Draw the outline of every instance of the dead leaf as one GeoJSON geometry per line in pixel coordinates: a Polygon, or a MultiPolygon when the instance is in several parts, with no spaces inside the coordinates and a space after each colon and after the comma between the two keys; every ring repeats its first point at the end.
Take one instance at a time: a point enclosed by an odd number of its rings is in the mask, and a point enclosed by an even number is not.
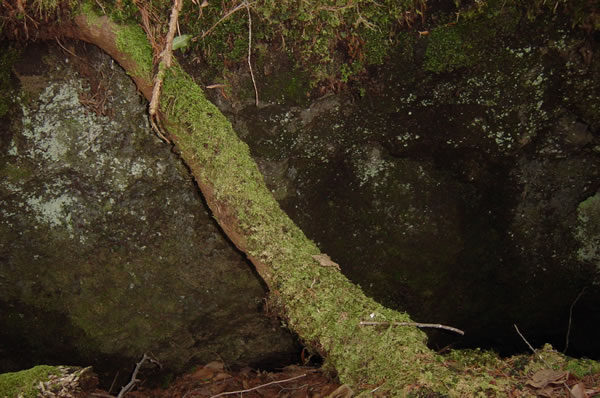
{"type": "Polygon", "coordinates": [[[583,383],[579,383],[572,387],[571,390],[571,395],[575,398],[588,398],[588,395],[585,390],[585,386],[583,383]]]}
{"type": "Polygon", "coordinates": [[[232,377],[232,376],[226,373],[222,372],[220,372],[215,375],[213,379],[214,381],[218,381],[228,379],[232,377]]]}
{"type": "Polygon", "coordinates": [[[545,387],[536,391],[536,394],[538,397],[553,398],[557,397],[557,392],[561,390],[561,388],[558,388],[550,386],[545,386],[545,387]]]}
{"type": "Polygon", "coordinates": [[[566,382],[568,378],[569,373],[564,371],[557,371],[549,369],[544,369],[535,373],[527,383],[529,385],[534,388],[538,389],[542,389],[550,384],[561,384],[566,382]]]}
{"type": "Polygon", "coordinates": [[[215,371],[205,366],[197,370],[193,373],[192,374],[192,378],[200,380],[205,380],[210,379],[214,376],[215,371]]]}
{"type": "Polygon", "coordinates": [[[210,369],[214,371],[222,371],[224,368],[224,363],[222,362],[216,361],[212,361],[205,365],[204,367],[210,369]]]}
{"type": "Polygon", "coordinates": [[[312,255],[312,258],[319,262],[320,265],[324,267],[331,267],[335,268],[339,271],[341,271],[340,266],[336,263],[332,261],[330,257],[326,254],[320,254],[318,255],[312,255]]]}
{"type": "Polygon", "coordinates": [[[353,390],[347,385],[345,384],[339,387],[329,395],[328,394],[327,398],[351,398],[354,394],[353,390]]]}

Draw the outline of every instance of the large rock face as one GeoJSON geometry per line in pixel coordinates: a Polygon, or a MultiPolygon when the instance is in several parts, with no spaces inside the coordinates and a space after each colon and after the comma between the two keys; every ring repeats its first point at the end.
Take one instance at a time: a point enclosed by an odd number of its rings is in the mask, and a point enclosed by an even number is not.
{"type": "Polygon", "coordinates": [[[292,337],[261,312],[265,290],[244,258],[230,244],[213,221],[184,166],[148,128],[146,104],[141,101],[132,82],[110,58],[89,47],[70,47],[76,58],[55,47],[39,46],[29,48],[15,70],[21,84],[18,109],[1,131],[0,162],[0,338],[4,343],[0,358],[0,371],[51,360],[67,363],[81,362],[107,369],[119,363],[130,365],[144,353],[152,353],[169,370],[182,370],[191,363],[222,360],[230,364],[255,364],[289,357],[297,349],[292,337]]]}
{"type": "MultiPolygon", "coordinates": [[[[537,346],[547,341],[563,348],[569,326],[569,353],[599,356],[600,348],[593,329],[585,326],[600,321],[600,265],[598,253],[598,191],[600,187],[600,59],[596,41],[557,20],[526,23],[517,11],[505,8],[492,15],[482,14],[434,29],[427,37],[407,34],[399,40],[396,55],[364,81],[356,96],[325,96],[304,107],[303,101],[269,95],[273,85],[284,80],[270,72],[258,77],[264,106],[259,108],[218,96],[214,99],[231,117],[238,132],[250,146],[276,198],[300,227],[342,266],[343,272],[378,300],[395,308],[407,310],[418,321],[448,323],[468,331],[464,339],[432,332],[436,349],[448,344],[493,347],[505,354],[526,348],[513,328],[515,322],[537,346]]],[[[266,59],[265,65],[278,61],[266,59]]]]}

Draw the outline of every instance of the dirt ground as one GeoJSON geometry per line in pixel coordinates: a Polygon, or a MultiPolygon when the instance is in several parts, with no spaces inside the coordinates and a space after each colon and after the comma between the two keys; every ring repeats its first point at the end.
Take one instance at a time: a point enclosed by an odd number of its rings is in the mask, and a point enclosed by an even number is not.
{"type": "MultiPolygon", "coordinates": [[[[142,386],[126,394],[127,398],[196,398],[230,396],[242,396],[246,398],[266,398],[270,397],[289,398],[298,398],[302,397],[319,398],[328,396],[338,398],[351,397],[352,391],[346,386],[341,386],[323,374],[319,369],[300,366],[290,366],[283,368],[281,372],[264,372],[246,368],[233,372],[226,369],[222,362],[212,362],[198,368],[194,371],[178,378],[166,389],[159,388],[147,389],[142,386]]],[[[109,395],[98,392],[93,395],[100,397],[109,395]]]]}

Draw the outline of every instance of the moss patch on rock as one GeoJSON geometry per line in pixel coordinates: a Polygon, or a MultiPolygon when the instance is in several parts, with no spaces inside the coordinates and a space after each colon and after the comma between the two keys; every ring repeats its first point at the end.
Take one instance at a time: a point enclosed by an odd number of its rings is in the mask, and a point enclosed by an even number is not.
{"type": "Polygon", "coordinates": [[[16,397],[31,398],[37,397],[39,393],[38,387],[40,382],[48,381],[50,376],[61,374],[60,368],[54,366],[40,365],[27,370],[16,372],[12,372],[0,374],[0,397],[5,398],[12,398],[16,397]]]}

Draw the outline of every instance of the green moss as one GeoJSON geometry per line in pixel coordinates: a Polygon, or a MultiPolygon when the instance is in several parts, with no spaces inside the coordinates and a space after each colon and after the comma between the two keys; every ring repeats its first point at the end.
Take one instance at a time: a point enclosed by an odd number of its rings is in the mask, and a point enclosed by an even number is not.
{"type": "Polygon", "coordinates": [[[382,65],[388,54],[391,48],[390,48],[388,39],[381,31],[375,30],[367,30],[364,37],[365,41],[365,65],[382,65]]]}
{"type": "Polygon", "coordinates": [[[587,359],[574,359],[568,361],[566,366],[566,370],[570,372],[579,378],[582,378],[589,375],[596,374],[600,373],[600,362],[587,359]]]}
{"type": "Polygon", "coordinates": [[[38,396],[39,392],[37,388],[39,382],[47,381],[50,375],[62,374],[57,367],[42,365],[30,369],[17,372],[15,372],[0,374],[0,398],[11,398],[15,397],[32,398],[38,396]]]}
{"type": "MultiPolygon", "coordinates": [[[[248,49],[248,32],[247,13],[242,9],[216,25],[211,33],[201,40],[197,41],[195,49],[204,54],[204,60],[213,68],[220,71],[224,69],[226,64],[243,61],[247,55],[248,49]]],[[[203,13],[203,18],[199,19],[192,19],[186,28],[200,36],[209,26],[214,25],[221,17],[219,9],[212,7],[208,7],[203,13]]],[[[190,13],[193,14],[197,13],[194,5],[190,3],[182,10],[182,14],[190,13]]],[[[257,33],[255,28],[253,33],[257,33]]]]}
{"type": "Polygon", "coordinates": [[[78,10],[77,8],[77,13],[84,15],[87,19],[88,23],[93,25],[97,25],[100,23],[99,10],[98,4],[85,1],[80,4],[78,10]]]}
{"type": "Polygon", "coordinates": [[[149,81],[152,81],[153,62],[153,54],[151,46],[147,39],[146,34],[140,26],[135,25],[122,25],[116,32],[116,43],[119,50],[129,55],[137,64],[137,70],[132,72],[132,73],[141,77],[149,81]]]}
{"type": "MultiPolygon", "coordinates": [[[[366,66],[382,63],[390,49],[395,45],[394,38],[408,17],[421,12],[422,2],[418,0],[372,2],[372,0],[344,1],[333,4],[328,0],[320,0],[309,2],[266,0],[252,4],[253,40],[254,48],[262,44],[278,47],[288,53],[296,62],[296,66],[310,74],[312,84],[341,79],[340,68],[345,65],[345,80],[362,72],[366,66]]],[[[216,25],[210,34],[197,41],[197,46],[210,66],[219,71],[245,58],[247,54],[248,16],[244,9],[231,14],[225,20],[220,19],[232,9],[223,9],[218,5],[210,5],[203,10],[201,19],[191,19],[186,28],[199,38],[208,26],[216,25]]],[[[182,14],[197,14],[197,10],[192,3],[184,7],[182,14]]]]}
{"type": "MultiPolygon", "coordinates": [[[[108,7],[110,10],[110,14],[111,18],[120,23],[127,22],[134,22],[138,18],[139,12],[138,7],[134,1],[110,1],[108,7]]],[[[155,6],[155,4],[152,5],[155,6]]]]}
{"type": "Polygon", "coordinates": [[[424,67],[426,70],[438,73],[445,72],[450,72],[456,69],[473,65],[475,60],[471,53],[473,46],[469,42],[465,40],[460,30],[455,26],[444,26],[435,29],[431,32],[425,55],[424,67]]]}
{"type": "Polygon", "coordinates": [[[295,104],[307,107],[309,98],[308,94],[310,90],[310,76],[306,73],[304,73],[296,68],[292,70],[284,67],[279,70],[275,71],[273,75],[268,78],[261,86],[260,93],[261,99],[270,102],[282,102],[288,104],[295,104]]]}

